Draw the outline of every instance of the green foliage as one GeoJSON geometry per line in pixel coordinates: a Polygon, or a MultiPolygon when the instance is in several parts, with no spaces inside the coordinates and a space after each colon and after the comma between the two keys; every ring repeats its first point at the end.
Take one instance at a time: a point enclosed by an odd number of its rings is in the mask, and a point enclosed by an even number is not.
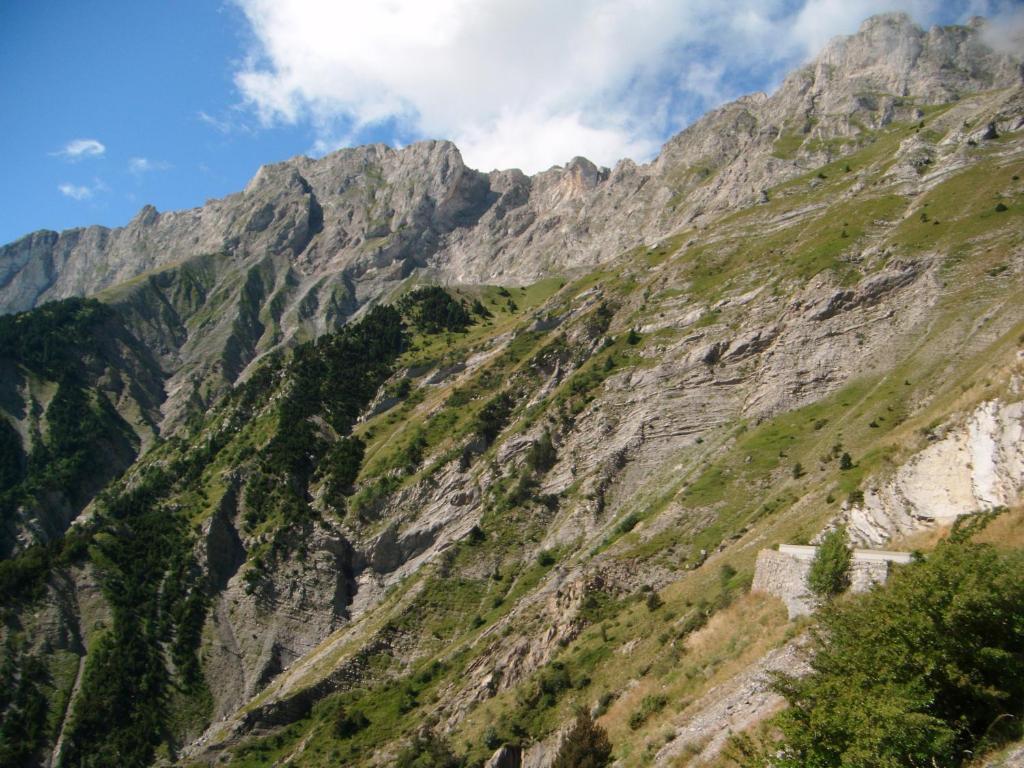
{"type": "Polygon", "coordinates": [[[333,726],[333,732],[336,738],[347,739],[368,727],[370,723],[366,716],[358,709],[349,709],[344,706],[340,706],[334,719],[333,726]]]}
{"type": "Polygon", "coordinates": [[[48,674],[44,665],[38,658],[24,654],[12,641],[9,634],[3,653],[3,661],[0,667],[0,765],[7,766],[38,765],[40,754],[50,735],[46,724],[47,702],[42,689],[48,682],[48,674]]]}
{"type": "Polygon", "coordinates": [[[166,703],[172,680],[164,659],[163,648],[168,645],[184,691],[196,691],[202,684],[197,649],[207,605],[206,588],[192,559],[192,545],[183,516],[162,504],[179,473],[152,470],[129,490],[106,492],[99,500],[100,510],[90,554],[99,571],[104,595],[113,610],[113,628],[101,635],[90,650],[81,686],[73,708],[64,754],[65,764],[79,766],[147,766],[164,734],[168,715],[166,703]]]}
{"type": "MultiPolygon", "coordinates": [[[[415,327],[424,333],[435,334],[447,331],[456,332],[465,331],[474,321],[463,305],[454,299],[449,293],[439,286],[427,286],[413,290],[400,299],[397,306],[402,315],[415,327]]],[[[486,309],[477,301],[484,314],[478,311],[477,314],[484,317],[490,316],[486,309]]]]}
{"type": "Polygon", "coordinates": [[[324,459],[318,467],[319,472],[325,476],[328,484],[328,491],[332,496],[349,495],[357,477],[362,463],[365,451],[365,445],[359,437],[345,437],[336,442],[328,451],[324,459]]]}
{"type": "Polygon", "coordinates": [[[841,455],[839,466],[840,470],[847,471],[853,468],[854,464],[851,457],[849,453],[845,452],[841,455]]]}
{"type": "Polygon", "coordinates": [[[26,460],[20,436],[7,419],[0,417],[0,493],[4,492],[20,483],[24,477],[26,460]]]}
{"type": "Polygon", "coordinates": [[[471,311],[476,315],[482,318],[487,319],[492,318],[493,314],[487,309],[479,299],[475,299],[471,307],[471,311]]]}
{"type": "Polygon", "coordinates": [[[99,354],[101,336],[98,332],[115,315],[112,309],[93,299],[72,298],[60,301],[46,303],[35,309],[13,315],[0,316],[0,357],[15,360],[50,380],[57,380],[80,368],[83,357],[99,354]]]}
{"type": "Polygon", "coordinates": [[[413,739],[412,743],[399,752],[393,764],[398,768],[460,768],[465,764],[452,751],[446,740],[433,733],[420,733],[413,739]]]}
{"type": "Polygon", "coordinates": [[[761,763],[781,768],[814,767],[871,768],[954,767],[1002,741],[1021,737],[1020,703],[1024,698],[1024,553],[1002,553],[989,546],[960,541],[943,542],[926,560],[898,568],[887,587],[833,604],[822,613],[820,631],[815,632],[811,674],[802,679],[781,677],[776,686],[791,705],[775,720],[783,738],[767,750],[778,757],[765,757],[761,763]]]}
{"type": "Polygon", "coordinates": [[[820,597],[829,598],[842,593],[849,585],[849,575],[852,558],[852,553],[847,543],[847,533],[845,527],[841,526],[829,532],[822,541],[811,564],[808,574],[808,585],[812,592],[820,597]]]}
{"type": "Polygon", "coordinates": [[[553,444],[550,431],[546,429],[539,439],[533,442],[526,456],[526,466],[531,471],[543,474],[551,469],[557,461],[557,452],[553,444]]]}
{"type": "Polygon", "coordinates": [[[652,590],[647,595],[645,602],[648,611],[654,612],[663,606],[664,602],[661,598],[657,591],[652,590]]]}
{"type": "Polygon", "coordinates": [[[511,395],[506,392],[498,395],[487,402],[478,416],[475,430],[478,436],[482,438],[487,446],[491,445],[508,422],[514,407],[514,401],[511,395]]]}
{"type": "Polygon", "coordinates": [[[332,445],[322,438],[313,417],[321,417],[338,434],[347,436],[357,418],[391,374],[394,362],[407,345],[404,327],[399,311],[387,306],[377,306],[358,322],[296,348],[284,371],[285,395],[279,408],[277,426],[261,458],[258,471],[246,487],[247,525],[254,527],[272,516],[287,524],[302,523],[309,513],[307,498],[308,484],[316,467],[327,480],[330,499],[336,506],[342,506],[342,497],[350,493],[361,464],[365,447],[358,438],[344,438],[332,445]]]}
{"type": "Polygon", "coordinates": [[[641,701],[640,708],[631,714],[628,724],[631,729],[636,730],[640,728],[650,717],[659,712],[667,705],[667,698],[663,695],[647,695],[641,701]]]}
{"type": "Polygon", "coordinates": [[[549,567],[555,564],[557,561],[556,555],[552,551],[545,549],[538,551],[536,558],[537,563],[542,567],[549,567]]]}
{"type": "Polygon", "coordinates": [[[552,768],[602,768],[610,763],[612,747],[606,731],[594,722],[589,713],[583,709],[579,709],[573,726],[566,736],[552,764],[552,768]]]}
{"type": "Polygon", "coordinates": [[[33,544],[9,559],[0,560],[0,594],[5,595],[5,607],[11,607],[23,603],[30,603],[42,597],[45,593],[46,581],[54,567],[61,567],[79,561],[83,557],[91,533],[79,528],[70,530],[65,537],[46,544],[33,544]]]}
{"type": "Polygon", "coordinates": [[[34,505],[49,492],[59,492],[74,510],[80,510],[98,489],[122,469],[117,455],[134,449],[137,440],[131,430],[103,394],[89,389],[68,369],[62,377],[45,413],[47,430],[45,437],[37,435],[26,462],[22,456],[19,436],[4,419],[0,429],[0,450],[4,458],[0,473],[0,519],[8,519],[19,505],[34,505]],[[97,456],[108,456],[111,460],[98,463],[97,456]]]}

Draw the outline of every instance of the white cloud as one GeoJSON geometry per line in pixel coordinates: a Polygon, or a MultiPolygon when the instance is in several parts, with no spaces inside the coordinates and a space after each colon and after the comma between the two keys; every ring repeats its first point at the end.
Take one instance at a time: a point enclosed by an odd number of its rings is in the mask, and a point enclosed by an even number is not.
{"type": "Polygon", "coordinates": [[[75,161],[89,157],[99,157],[105,154],[106,146],[96,139],[80,138],[69,141],[62,149],[50,154],[55,156],[59,156],[72,161],[75,161]]]}
{"type": "Polygon", "coordinates": [[[65,196],[78,201],[86,200],[92,198],[94,193],[91,187],[74,185],[70,183],[66,182],[58,185],[58,190],[65,196]]]}
{"type": "Polygon", "coordinates": [[[98,193],[106,192],[110,191],[105,182],[98,178],[94,178],[92,186],[78,185],[67,182],[60,183],[57,188],[60,193],[67,197],[77,201],[83,201],[91,199],[98,193]]]}
{"type": "Polygon", "coordinates": [[[143,157],[133,157],[129,159],[128,168],[129,172],[137,176],[150,172],[167,170],[171,168],[170,164],[164,161],[153,160],[143,157]]]}
{"type": "Polygon", "coordinates": [[[983,15],[991,19],[991,23],[986,26],[982,34],[984,40],[994,49],[1001,52],[1018,56],[1024,51],[1024,6],[1011,2],[996,3],[992,8],[989,3],[984,3],[985,7],[979,15],[983,15]]]}
{"type": "MultiPolygon", "coordinates": [[[[452,138],[462,149],[469,165],[482,168],[518,166],[531,173],[581,154],[608,166],[623,156],[650,158],[664,138],[698,113],[753,85],[768,86],[790,67],[811,56],[831,35],[854,32],[864,17],[882,10],[907,10],[924,24],[958,7],[962,16],[977,0],[734,0],[578,0],[571,4],[545,0],[391,0],[370,3],[352,0],[237,0],[253,31],[257,46],[236,75],[236,85],[263,123],[309,124],[316,130],[318,151],[363,139],[381,122],[403,139],[452,138]]],[[[200,112],[200,118],[217,128],[220,121],[200,112]]]]}

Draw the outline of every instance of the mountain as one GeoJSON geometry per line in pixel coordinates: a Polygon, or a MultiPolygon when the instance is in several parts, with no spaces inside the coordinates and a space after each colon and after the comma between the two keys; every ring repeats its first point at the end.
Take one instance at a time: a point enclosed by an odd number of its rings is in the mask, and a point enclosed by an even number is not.
{"type": "Polygon", "coordinates": [[[469,170],[450,142],[364,147],[262,167],[244,191],[188,212],[161,213],[147,206],[125,228],[33,233],[0,251],[0,382],[4,595],[0,763],[9,764],[443,765],[447,748],[472,765],[490,759],[549,766],[576,706],[592,710],[623,766],[724,761],[728,733],[755,730],[783,701],[764,684],[764,670],[800,671],[806,635],[776,598],[750,591],[759,551],[844,525],[855,545],[930,549],[955,520],[982,509],[1009,508],[978,535],[1012,551],[1021,546],[1024,298],[1024,84],[1020,59],[985,46],[985,22],[921,31],[904,15],[883,15],[831,44],[770,96],[756,93],[715,110],[669,141],[652,164],[599,168],[581,157],[537,175],[469,170]]]}

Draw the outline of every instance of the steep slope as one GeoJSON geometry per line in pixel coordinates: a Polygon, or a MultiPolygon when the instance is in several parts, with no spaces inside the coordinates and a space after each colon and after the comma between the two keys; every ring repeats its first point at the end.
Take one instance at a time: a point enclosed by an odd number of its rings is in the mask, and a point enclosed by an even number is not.
{"type": "MultiPolygon", "coordinates": [[[[549,764],[558,730],[578,705],[594,709],[624,766],[717,759],[724,721],[746,729],[778,703],[749,688],[763,668],[793,669],[792,626],[780,602],[747,592],[757,551],[774,543],[809,540],[830,523],[847,518],[872,541],[933,531],[933,521],[894,509],[914,472],[999,478],[1000,495],[974,495],[982,504],[1020,504],[1020,459],[1011,449],[988,450],[985,467],[967,466],[959,432],[988,413],[983,440],[1009,447],[1021,428],[1024,271],[1024,99],[1015,62],[981,48],[975,27],[919,31],[904,17],[887,15],[834,44],[771,97],[751,97],[717,111],[669,143],[655,164],[605,172],[582,160],[537,176],[469,171],[449,144],[365,148],[263,168],[244,193],[186,214],[148,214],[107,237],[108,250],[64,245],[69,270],[38,295],[102,289],[104,327],[118,353],[75,350],[96,402],[148,415],[110,430],[163,436],[106,491],[57,546],[30,548],[0,563],[0,580],[17,599],[3,608],[4,678],[0,746],[25,764],[208,764],[393,765],[404,746],[430,731],[475,765],[505,743],[524,743],[534,764],[549,764]],[[147,385],[128,399],[108,383],[115,369],[147,385]],[[132,267],[128,242],[151,254],[132,267]]],[[[21,430],[25,395],[7,395],[2,408],[21,430]]],[[[31,322],[70,304],[50,305],[12,320],[31,322]]],[[[36,267],[25,267],[7,283],[13,297],[36,267]]],[[[10,366],[26,381],[32,364],[20,351],[10,366]]]]}

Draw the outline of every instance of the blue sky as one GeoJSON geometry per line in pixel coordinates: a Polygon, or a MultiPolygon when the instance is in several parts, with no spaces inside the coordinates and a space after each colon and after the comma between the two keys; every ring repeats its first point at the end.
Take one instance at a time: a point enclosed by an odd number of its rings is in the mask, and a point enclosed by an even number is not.
{"type": "Polygon", "coordinates": [[[395,0],[386,2],[307,0],[52,0],[8,0],[0,4],[0,126],[0,244],[41,228],[124,224],[147,202],[162,210],[188,208],[241,189],[261,164],[375,140],[400,145],[421,138],[452,138],[474,168],[521,167],[529,173],[583,154],[607,165],[624,156],[647,161],[665,139],[710,107],[751,90],[771,90],[786,71],[815,53],[832,34],[854,32],[864,16],[892,8],[906,9],[922,23],[958,21],[972,14],[1019,13],[1022,3],[1003,0],[735,0],[729,4],[699,0],[395,0]]]}

